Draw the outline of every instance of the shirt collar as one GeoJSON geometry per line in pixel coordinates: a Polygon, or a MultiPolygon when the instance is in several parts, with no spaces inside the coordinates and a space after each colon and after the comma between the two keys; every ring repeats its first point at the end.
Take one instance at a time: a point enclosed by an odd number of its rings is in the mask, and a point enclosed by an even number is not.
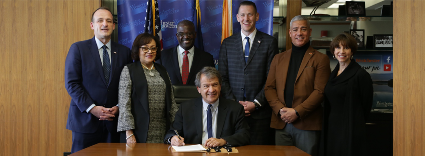
{"type": "MultiPolygon", "coordinates": [[[[212,104],[212,111],[218,110],[217,109],[219,105],[219,99],[217,99],[217,101],[212,104]]],[[[205,99],[202,99],[203,105],[203,109],[206,110],[208,109],[208,105],[210,105],[203,100],[205,99]]]]}
{"type": "MultiPolygon", "coordinates": [[[[257,30],[257,29],[256,29],[249,35],[248,36],[250,38],[250,43],[254,38],[256,34],[257,30]]],[[[246,39],[244,38],[247,37],[247,36],[244,36],[246,35],[242,33],[242,32],[241,30],[241,34],[242,40],[246,39]]]]}
{"type": "MultiPolygon", "coordinates": [[[[185,51],[179,44],[178,48],[179,50],[179,54],[184,54],[184,50],[185,51]]],[[[194,46],[191,46],[193,47],[188,50],[189,52],[189,54],[193,54],[194,52],[194,46]]]]}
{"type": "MultiPolygon", "coordinates": [[[[97,45],[98,49],[101,49],[104,44],[100,41],[97,37],[94,37],[97,45]]],[[[108,43],[105,44],[109,50],[110,48],[111,50],[111,40],[109,40],[108,43]]]]}

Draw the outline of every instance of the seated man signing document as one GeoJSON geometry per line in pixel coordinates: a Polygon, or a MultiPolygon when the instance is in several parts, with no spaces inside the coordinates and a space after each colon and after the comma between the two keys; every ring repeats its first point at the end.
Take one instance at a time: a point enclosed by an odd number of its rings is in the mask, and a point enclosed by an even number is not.
{"type": "Polygon", "coordinates": [[[204,67],[196,76],[195,82],[198,92],[203,96],[185,102],[181,104],[179,109],[175,116],[175,120],[170,129],[165,136],[164,142],[176,146],[181,146],[186,144],[202,144],[208,147],[225,146],[239,146],[249,144],[250,140],[249,127],[244,119],[244,107],[235,101],[224,99],[225,98],[219,99],[221,88],[221,77],[218,71],[212,67],[204,67]],[[178,134],[174,131],[177,130],[178,134]]]}

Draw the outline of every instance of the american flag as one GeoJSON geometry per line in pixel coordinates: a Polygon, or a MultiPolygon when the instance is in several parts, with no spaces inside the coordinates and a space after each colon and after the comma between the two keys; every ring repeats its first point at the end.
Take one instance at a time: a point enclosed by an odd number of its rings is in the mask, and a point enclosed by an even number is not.
{"type": "Polygon", "coordinates": [[[145,21],[145,32],[152,34],[155,36],[158,36],[161,44],[161,51],[163,48],[161,28],[161,22],[159,14],[158,3],[158,1],[156,0],[147,0],[147,5],[145,21]],[[153,4],[155,5],[152,5],[153,4]]]}

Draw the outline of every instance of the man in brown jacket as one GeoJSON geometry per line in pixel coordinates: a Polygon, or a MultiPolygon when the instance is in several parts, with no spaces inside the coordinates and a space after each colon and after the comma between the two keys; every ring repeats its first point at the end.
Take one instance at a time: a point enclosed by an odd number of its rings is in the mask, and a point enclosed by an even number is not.
{"type": "Polygon", "coordinates": [[[312,155],[317,155],[318,145],[322,121],[322,110],[321,103],[324,97],[324,89],[330,74],[330,68],[329,59],[326,55],[319,52],[310,47],[310,42],[309,38],[312,30],[307,19],[299,15],[295,17],[291,20],[289,32],[292,42],[292,48],[275,56],[270,66],[270,71],[265,86],[265,95],[273,111],[271,121],[271,127],[276,129],[275,134],[276,145],[284,145],[295,146],[304,151],[312,155]]]}

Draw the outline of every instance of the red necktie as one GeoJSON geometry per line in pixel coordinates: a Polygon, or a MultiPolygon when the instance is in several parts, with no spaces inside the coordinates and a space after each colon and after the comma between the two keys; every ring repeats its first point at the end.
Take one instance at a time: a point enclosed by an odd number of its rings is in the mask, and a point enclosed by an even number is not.
{"type": "Polygon", "coordinates": [[[189,73],[189,62],[187,54],[189,53],[188,51],[184,51],[184,54],[182,68],[182,81],[184,85],[186,85],[189,73]]]}

